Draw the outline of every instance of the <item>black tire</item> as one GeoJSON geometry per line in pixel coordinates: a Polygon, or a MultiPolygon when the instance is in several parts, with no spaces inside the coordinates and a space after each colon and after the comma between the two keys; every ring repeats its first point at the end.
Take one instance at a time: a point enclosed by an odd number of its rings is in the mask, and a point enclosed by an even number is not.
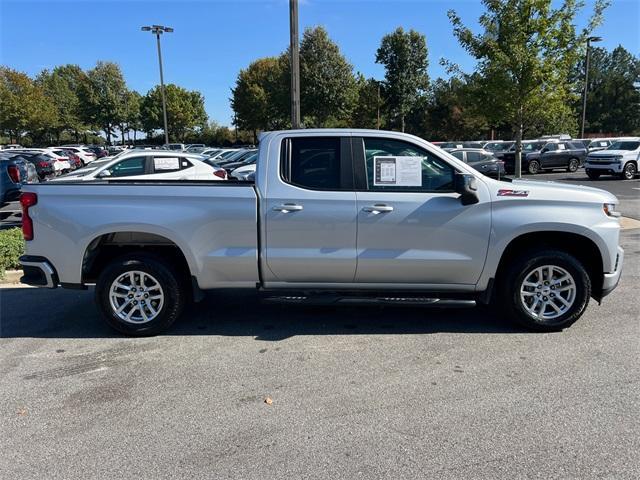
{"type": "Polygon", "coordinates": [[[568,165],[567,170],[568,172],[572,173],[576,172],[579,168],[580,164],[579,159],[575,158],[571,158],[568,165]]]}
{"type": "MultiPolygon", "coordinates": [[[[104,318],[109,325],[116,330],[129,336],[149,336],[158,334],[168,329],[181,314],[187,300],[185,288],[181,278],[171,266],[156,256],[144,253],[125,255],[115,260],[106,267],[98,279],[95,290],[95,296],[96,302],[104,318]],[[110,294],[111,287],[115,280],[120,279],[125,273],[134,271],[142,272],[152,277],[161,286],[161,292],[164,296],[161,306],[155,318],[144,323],[134,324],[121,319],[111,305],[110,294]]],[[[144,303],[141,299],[140,303],[144,303]]]]}
{"type": "Polygon", "coordinates": [[[621,178],[624,180],[633,180],[635,177],[637,173],[637,169],[636,165],[632,162],[627,162],[625,165],[621,174],[621,178]]]}
{"type": "Polygon", "coordinates": [[[505,314],[514,321],[530,330],[541,332],[559,331],[570,326],[582,316],[588,304],[591,294],[591,280],[584,266],[573,256],[565,252],[557,250],[540,249],[527,251],[510,264],[499,284],[497,301],[505,314]],[[573,278],[575,286],[575,296],[573,302],[566,312],[554,319],[548,320],[537,318],[527,311],[521,299],[520,289],[528,274],[536,268],[548,265],[559,267],[569,273],[573,278]]]}
{"type": "Polygon", "coordinates": [[[589,179],[594,180],[596,180],[600,178],[601,174],[601,172],[590,170],[586,170],[586,173],[589,179]]]}
{"type": "Polygon", "coordinates": [[[536,160],[531,160],[529,163],[528,168],[528,172],[533,175],[539,173],[540,171],[540,163],[536,160]]]}

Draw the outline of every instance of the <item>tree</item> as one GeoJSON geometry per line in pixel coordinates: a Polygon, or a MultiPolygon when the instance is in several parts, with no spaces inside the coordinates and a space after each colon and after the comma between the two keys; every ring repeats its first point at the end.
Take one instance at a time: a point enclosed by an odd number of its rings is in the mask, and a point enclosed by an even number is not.
{"type": "Polygon", "coordinates": [[[391,114],[400,121],[401,131],[405,132],[405,118],[428,88],[428,54],[425,37],[414,30],[405,32],[401,26],[392,33],[385,35],[382,39],[381,44],[376,53],[376,62],[385,66],[385,77],[384,88],[386,100],[391,114]]]}
{"type": "Polygon", "coordinates": [[[372,78],[366,79],[361,73],[356,76],[357,98],[352,115],[351,126],[355,128],[380,128],[385,120],[381,117],[385,107],[382,100],[381,91],[381,82],[372,78]]]}
{"type": "Polygon", "coordinates": [[[304,124],[311,127],[320,127],[347,126],[357,98],[357,89],[352,66],[341,53],[338,46],[330,39],[326,30],[322,26],[307,28],[304,32],[300,47],[301,112],[304,124]]]}
{"type": "Polygon", "coordinates": [[[129,133],[132,129],[134,133],[134,145],[136,141],[136,132],[143,127],[141,127],[141,111],[140,113],[142,97],[138,92],[129,89],[124,96],[124,109],[119,126],[122,144],[125,144],[125,132],[130,139],[129,133]]]}
{"type": "Polygon", "coordinates": [[[425,130],[428,132],[426,136],[435,140],[458,140],[468,138],[478,139],[484,137],[489,128],[487,120],[479,106],[478,98],[482,97],[475,75],[462,78],[453,77],[448,80],[438,78],[432,85],[430,89],[430,97],[426,109],[425,130]]]}
{"type": "Polygon", "coordinates": [[[588,24],[580,33],[576,33],[575,18],[583,3],[576,0],[566,0],[557,8],[552,8],[552,0],[482,0],[487,10],[478,20],[483,32],[474,34],[452,9],[448,13],[455,36],[463,47],[478,61],[477,72],[481,75],[487,114],[492,121],[506,120],[516,133],[516,177],[521,176],[521,144],[524,133],[532,126],[548,120],[561,124],[571,116],[572,89],[569,80],[572,67],[580,60],[588,35],[602,21],[602,14],[607,5],[607,0],[596,0],[593,14],[588,24]]]}
{"type": "Polygon", "coordinates": [[[42,87],[46,95],[51,99],[56,111],[56,121],[51,127],[55,134],[57,142],[60,143],[61,134],[65,131],[70,131],[74,133],[75,140],[79,141],[78,133],[85,128],[82,121],[82,86],[86,81],[86,75],[78,65],[64,65],[55,67],[52,71],[44,70],[39,74],[36,80],[37,84],[42,87]]]}
{"type": "Polygon", "coordinates": [[[106,134],[108,143],[111,143],[111,136],[114,129],[121,124],[125,115],[125,100],[127,92],[126,84],[119,66],[115,63],[99,61],[94,69],[87,71],[87,79],[83,84],[82,93],[85,100],[83,109],[88,123],[99,126],[106,134]]]}
{"type": "MultiPolygon", "coordinates": [[[[174,84],[165,85],[165,90],[169,137],[182,140],[190,133],[199,128],[201,129],[206,126],[207,116],[204,106],[204,98],[200,92],[187,90],[174,84]]],[[[156,129],[164,128],[162,108],[161,86],[156,86],[148,92],[142,100],[141,113],[143,120],[142,124],[145,131],[150,132],[156,129]]]]}
{"type": "Polygon", "coordinates": [[[51,99],[46,96],[44,90],[25,74],[6,67],[0,67],[0,130],[8,133],[11,141],[18,142],[22,135],[27,132],[36,133],[54,124],[56,120],[55,110],[51,99]]]}
{"type": "Polygon", "coordinates": [[[283,81],[282,62],[277,57],[267,57],[256,60],[238,74],[235,86],[232,90],[231,106],[235,113],[234,124],[239,128],[253,132],[254,143],[257,143],[257,132],[261,130],[282,128],[287,125],[287,118],[286,107],[282,107],[282,100],[286,95],[283,81]]]}
{"type": "MultiPolygon", "coordinates": [[[[589,82],[587,101],[586,131],[593,133],[622,134],[629,134],[640,133],[640,89],[637,85],[640,80],[640,59],[619,45],[611,53],[601,48],[592,49],[590,55],[589,82]]],[[[577,81],[581,83],[583,74],[580,70],[577,81]]]]}

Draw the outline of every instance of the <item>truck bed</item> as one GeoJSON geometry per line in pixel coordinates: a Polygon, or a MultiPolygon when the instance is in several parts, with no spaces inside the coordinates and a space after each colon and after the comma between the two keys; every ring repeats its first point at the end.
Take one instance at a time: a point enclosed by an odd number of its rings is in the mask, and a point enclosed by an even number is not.
{"type": "Polygon", "coordinates": [[[235,288],[254,286],[258,281],[257,195],[253,185],[246,182],[196,181],[136,181],[111,180],[92,182],[59,182],[48,184],[30,185],[23,190],[38,194],[38,204],[29,210],[34,223],[34,237],[29,246],[30,251],[48,251],[49,260],[58,268],[61,283],[78,284],[82,282],[82,270],[83,256],[77,252],[86,252],[90,244],[102,236],[122,232],[136,232],[155,235],[179,247],[186,259],[192,273],[198,280],[200,288],[226,287],[235,288]]]}

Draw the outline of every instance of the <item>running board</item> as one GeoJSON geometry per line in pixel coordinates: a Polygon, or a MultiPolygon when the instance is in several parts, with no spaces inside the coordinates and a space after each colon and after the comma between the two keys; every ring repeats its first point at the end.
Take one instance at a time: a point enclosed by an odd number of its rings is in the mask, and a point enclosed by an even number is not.
{"type": "Polygon", "coordinates": [[[354,296],[344,297],[328,295],[309,296],[301,295],[291,295],[289,296],[267,296],[262,299],[264,302],[271,303],[311,305],[379,305],[402,306],[413,306],[447,308],[472,308],[476,306],[476,300],[460,299],[446,299],[426,297],[409,297],[405,296],[397,297],[358,297],[354,296]]]}

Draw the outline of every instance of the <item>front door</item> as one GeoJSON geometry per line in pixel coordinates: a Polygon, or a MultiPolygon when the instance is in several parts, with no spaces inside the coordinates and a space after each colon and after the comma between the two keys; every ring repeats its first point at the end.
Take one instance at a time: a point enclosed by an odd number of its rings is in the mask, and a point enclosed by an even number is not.
{"type": "Polygon", "coordinates": [[[427,285],[475,284],[479,278],[483,268],[487,252],[491,226],[491,205],[488,189],[482,181],[478,181],[478,193],[481,201],[474,205],[463,206],[453,188],[455,169],[444,159],[412,143],[380,137],[353,138],[355,169],[360,161],[364,166],[357,178],[358,233],[356,283],[422,284],[427,285]],[[419,159],[418,166],[410,157],[419,159]],[[409,172],[418,167],[417,173],[409,172]],[[391,168],[396,163],[396,172],[391,168]]]}
{"type": "Polygon", "coordinates": [[[267,198],[262,200],[265,222],[265,242],[264,249],[267,267],[262,272],[264,283],[268,287],[278,283],[351,283],[354,279],[356,264],[356,205],[351,160],[350,137],[315,137],[307,135],[303,137],[292,136],[283,140],[280,145],[269,147],[280,149],[280,168],[278,177],[270,177],[266,188],[267,198]]]}

